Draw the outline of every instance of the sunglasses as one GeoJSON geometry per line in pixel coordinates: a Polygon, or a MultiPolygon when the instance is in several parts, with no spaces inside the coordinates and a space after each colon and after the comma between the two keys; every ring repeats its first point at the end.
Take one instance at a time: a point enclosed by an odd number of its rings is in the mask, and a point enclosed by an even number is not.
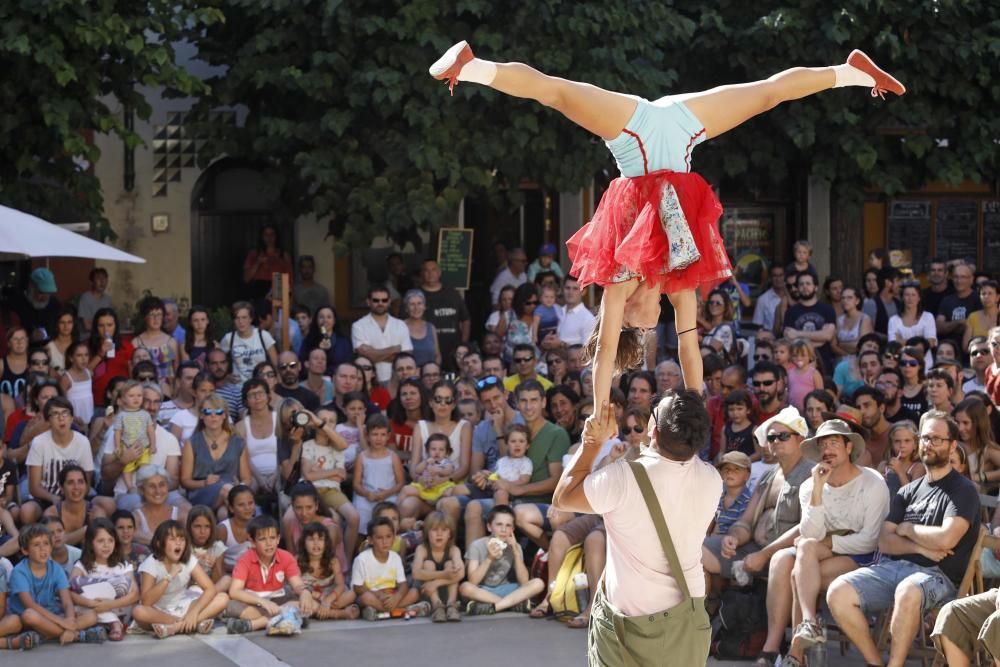
{"type": "Polygon", "coordinates": [[[299,364],[296,360],[295,362],[291,362],[279,364],[279,370],[296,369],[299,364]]]}
{"type": "Polygon", "coordinates": [[[902,360],[899,362],[901,366],[906,367],[916,367],[920,366],[922,362],[916,360],[910,359],[908,360],[902,360]]]}
{"type": "Polygon", "coordinates": [[[988,355],[990,354],[990,351],[986,349],[977,349],[979,350],[974,350],[970,352],[970,357],[974,358],[979,356],[988,355]]]}
{"type": "Polygon", "coordinates": [[[901,355],[899,354],[887,353],[883,355],[883,357],[888,360],[892,360],[899,361],[901,357],[901,355]]]}
{"type": "Polygon", "coordinates": [[[493,387],[499,385],[500,381],[499,378],[493,375],[490,375],[477,381],[476,386],[477,390],[481,391],[487,388],[493,387]]]}
{"type": "Polygon", "coordinates": [[[373,303],[388,303],[389,299],[388,298],[382,299],[371,298],[370,301],[373,303]]]}
{"type": "Polygon", "coordinates": [[[766,380],[756,381],[751,382],[753,387],[769,387],[775,384],[777,380],[766,380]]]}
{"type": "Polygon", "coordinates": [[[225,414],[225,408],[202,408],[200,413],[204,416],[210,416],[214,414],[218,416],[225,414]]]}
{"type": "Polygon", "coordinates": [[[789,432],[784,432],[780,433],[772,433],[767,435],[766,438],[769,443],[773,443],[780,440],[780,441],[785,442],[791,438],[793,434],[789,432]]]}
{"type": "MultiPolygon", "coordinates": [[[[640,434],[645,432],[645,428],[644,427],[639,425],[636,425],[630,428],[633,433],[640,434]]],[[[628,429],[626,429],[627,433],[628,429]]]]}
{"type": "Polygon", "coordinates": [[[523,363],[528,363],[533,361],[534,357],[532,356],[528,356],[530,357],[522,357],[518,358],[518,357],[513,358],[513,361],[518,364],[523,363]]]}
{"type": "Polygon", "coordinates": [[[357,367],[361,370],[367,372],[369,372],[373,370],[373,366],[371,365],[363,364],[365,365],[360,364],[356,364],[357,367]]]}
{"type": "Polygon", "coordinates": [[[754,361],[770,361],[771,359],[770,355],[764,354],[755,354],[753,357],[754,361]]]}
{"type": "Polygon", "coordinates": [[[454,403],[454,398],[452,397],[438,396],[434,396],[432,400],[436,403],[440,405],[450,405],[454,403]]]}
{"type": "Polygon", "coordinates": [[[525,303],[525,305],[531,306],[535,306],[538,305],[539,302],[536,300],[530,300],[525,303]]]}
{"type": "Polygon", "coordinates": [[[155,375],[149,374],[142,374],[137,376],[137,380],[142,382],[153,381],[155,380],[155,375]]]}

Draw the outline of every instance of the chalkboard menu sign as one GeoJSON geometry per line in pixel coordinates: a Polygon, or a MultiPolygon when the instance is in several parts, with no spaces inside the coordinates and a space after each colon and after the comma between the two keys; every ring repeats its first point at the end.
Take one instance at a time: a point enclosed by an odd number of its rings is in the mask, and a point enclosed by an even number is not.
{"type": "Polygon", "coordinates": [[[931,202],[924,200],[895,200],[890,203],[888,219],[888,250],[909,250],[912,260],[912,268],[915,273],[921,273],[926,270],[931,250],[931,202]]]}
{"type": "Polygon", "coordinates": [[[984,254],[983,269],[992,274],[1000,273],[1000,201],[984,201],[983,206],[983,242],[984,254]]]}
{"type": "Polygon", "coordinates": [[[936,255],[950,259],[961,259],[966,258],[976,262],[978,254],[978,202],[971,200],[942,200],[938,202],[936,214],[936,255]]]}
{"type": "Polygon", "coordinates": [[[441,280],[442,284],[457,289],[468,289],[470,281],[474,230],[462,228],[441,228],[439,231],[437,260],[442,273],[441,280]]]}

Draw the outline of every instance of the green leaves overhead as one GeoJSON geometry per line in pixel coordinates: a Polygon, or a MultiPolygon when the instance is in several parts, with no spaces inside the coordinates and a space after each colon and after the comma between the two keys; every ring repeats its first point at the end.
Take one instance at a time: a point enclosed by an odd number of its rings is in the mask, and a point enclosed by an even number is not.
{"type": "Polygon", "coordinates": [[[103,213],[103,198],[98,180],[84,167],[100,159],[99,151],[89,142],[88,131],[114,133],[132,147],[141,143],[140,137],[125,127],[121,108],[133,108],[140,117],[148,117],[150,108],[137,84],[174,89],[183,94],[202,94],[207,90],[202,82],[175,66],[173,44],[184,28],[199,29],[222,18],[217,8],[198,8],[193,0],[170,0],[81,2],[77,0],[10,0],[0,5],[0,166],[0,201],[41,216],[95,221],[99,238],[112,235],[103,213]]]}

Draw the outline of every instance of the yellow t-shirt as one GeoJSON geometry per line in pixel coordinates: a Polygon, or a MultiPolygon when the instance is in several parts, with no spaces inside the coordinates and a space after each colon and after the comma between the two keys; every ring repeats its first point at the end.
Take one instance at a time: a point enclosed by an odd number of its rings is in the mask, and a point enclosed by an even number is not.
{"type": "MultiPolygon", "coordinates": [[[[514,375],[508,376],[504,379],[504,387],[507,392],[513,392],[518,387],[521,382],[521,379],[519,375],[515,373],[514,375]]],[[[546,378],[537,373],[534,379],[540,383],[546,391],[552,387],[553,383],[546,378]]]]}

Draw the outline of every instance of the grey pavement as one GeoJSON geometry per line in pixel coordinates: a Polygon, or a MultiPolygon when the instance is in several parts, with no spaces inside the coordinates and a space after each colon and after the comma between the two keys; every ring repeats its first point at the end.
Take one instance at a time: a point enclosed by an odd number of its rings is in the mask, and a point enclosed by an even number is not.
{"type": "MultiPolygon", "coordinates": [[[[48,644],[26,653],[0,652],[0,664],[21,667],[116,667],[126,665],[137,667],[302,667],[362,667],[384,665],[403,667],[443,667],[453,665],[481,667],[525,667],[539,665],[546,667],[579,667],[586,664],[586,631],[570,629],[555,621],[529,619],[521,615],[503,614],[493,617],[465,618],[461,624],[431,624],[428,619],[398,620],[371,623],[360,621],[336,621],[314,622],[299,637],[271,638],[259,633],[238,637],[227,636],[221,625],[208,637],[176,637],[159,641],[149,636],[128,636],[123,643],[64,647],[48,644]]],[[[843,658],[832,644],[828,660],[828,667],[864,665],[859,655],[853,651],[843,658]]],[[[708,666],[747,667],[749,661],[709,661],[708,666]]],[[[671,665],[666,655],[663,665],[671,665]]]]}

